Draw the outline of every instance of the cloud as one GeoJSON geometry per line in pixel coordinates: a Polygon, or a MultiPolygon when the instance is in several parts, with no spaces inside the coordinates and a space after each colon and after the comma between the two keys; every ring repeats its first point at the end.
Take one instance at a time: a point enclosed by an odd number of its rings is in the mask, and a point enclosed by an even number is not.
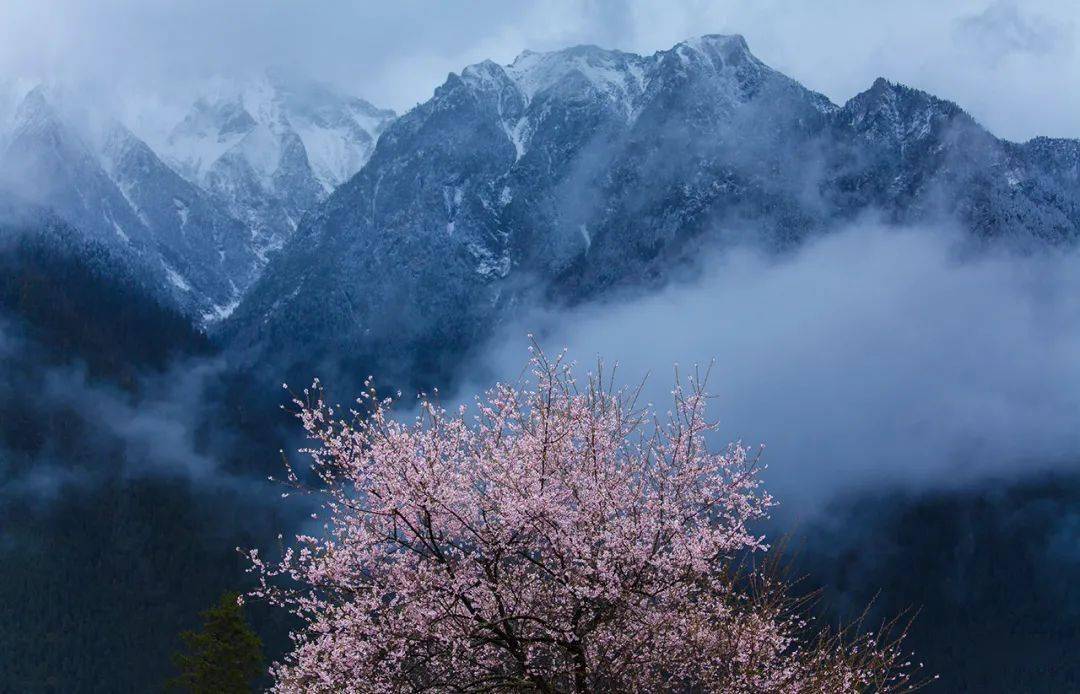
{"type": "Polygon", "coordinates": [[[998,1],[981,12],[957,20],[955,30],[959,41],[968,42],[973,49],[984,51],[989,61],[996,63],[1012,53],[1029,53],[1037,55],[1050,55],[1066,49],[1068,36],[1065,26],[1061,26],[1038,14],[1030,15],[1022,13],[1018,5],[1013,2],[998,1]]]}
{"type": "Polygon", "coordinates": [[[132,0],[106,0],[91,4],[74,0],[49,2],[0,4],[0,74],[62,80],[79,85],[95,98],[118,103],[134,99],[184,102],[190,95],[192,81],[214,74],[248,73],[272,64],[291,65],[356,92],[378,104],[403,110],[427,99],[448,73],[485,58],[508,62],[524,49],[551,50],[585,42],[644,53],[665,49],[684,38],[704,33],[743,33],[758,57],[840,103],[869,86],[878,75],[904,82],[958,102],[999,135],[1021,140],[1039,134],[1080,137],[1080,91],[1064,88],[1080,81],[1080,53],[1076,49],[1080,10],[1068,0],[1031,0],[1022,4],[969,0],[952,4],[923,0],[892,4],[837,0],[801,4],[780,1],[556,0],[541,3],[486,0],[464,4],[408,0],[356,3],[325,0],[302,2],[167,0],[149,3],[132,0]]]}
{"type": "Polygon", "coordinates": [[[1021,257],[990,254],[971,259],[960,256],[952,234],[932,229],[891,229],[867,223],[815,241],[794,255],[777,260],[745,248],[703,259],[703,276],[640,299],[589,305],[563,314],[534,314],[507,328],[478,362],[488,368],[477,382],[519,375],[526,332],[533,332],[547,352],[568,348],[570,357],[587,367],[597,356],[618,362],[623,381],[631,384],[648,372],[646,396],[660,408],[668,402],[674,364],[684,373],[715,360],[710,383],[724,438],[767,444],[768,484],[786,504],[818,503],[841,493],[898,486],[916,490],[949,488],[995,477],[1017,477],[1044,469],[1080,468],[1080,317],[1080,258],[1075,252],[1021,257]]]}
{"type": "Polygon", "coordinates": [[[196,360],[176,365],[165,374],[144,378],[137,395],[104,384],[91,382],[79,366],[57,367],[46,372],[40,397],[44,406],[69,408],[85,421],[91,440],[103,445],[118,446],[125,474],[134,476],[153,475],[182,477],[210,481],[218,476],[218,464],[208,446],[199,446],[196,437],[206,400],[204,393],[209,383],[221,374],[221,365],[212,361],[196,360]]]}
{"type": "Polygon", "coordinates": [[[243,487],[251,485],[222,465],[236,439],[231,433],[206,427],[221,406],[210,394],[224,367],[219,359],[201,358],[180,359],[160,373],[145,373],[124,387],[89,376],[84,365],[75,358],[65,364],[50,363],[38,344],[25,336],[18,323],[0,317],[0,417],[10,418],[0,429],[0,503],[6,497],[53,499],[68,485],[87,485],[109,479],[155,477],[197,482],[214,487],[243,487]]]}

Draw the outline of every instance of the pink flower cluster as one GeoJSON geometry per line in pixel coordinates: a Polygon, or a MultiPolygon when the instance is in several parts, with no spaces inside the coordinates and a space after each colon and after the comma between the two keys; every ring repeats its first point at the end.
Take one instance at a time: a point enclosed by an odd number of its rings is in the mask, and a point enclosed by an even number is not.
{"type": "MultiPolygon", "coordinates": [[[[552,692],[615,691],[882,691],[907,688],[910,676],[893,668],[900,654],[895,644],[877,647],[873,638],[806,637],[807,627],[771,578],[737,570],[737,563],[767,548],[748,525],[764,517],[773,500],[760,489],[754,458],[739,444],[718,453],[706,449],[705,393],[696,380],[674,390],[674,408],[663,420],[635,405],[633,392],[615,390],[601,377],[579,385],[564,362],[535,356],[530,387],[496,386],[472,407],[450,412],[425,399],[415,420],[402,422],[369,390],[348,422],[323,401],[318,384],[299,405],[299,418],[315,445],[309,450],[317,483],[307,490],[323,495],[323,533],[298,537],[279,562],[265,563],[254,550],[249,554],[261,585],[253,594],[293,610],[304,622],[287,657],[272,670],[278,692],[525,691],[552,692]]],[[[290,468],[288,482],[306,489],[290,468]]]]}

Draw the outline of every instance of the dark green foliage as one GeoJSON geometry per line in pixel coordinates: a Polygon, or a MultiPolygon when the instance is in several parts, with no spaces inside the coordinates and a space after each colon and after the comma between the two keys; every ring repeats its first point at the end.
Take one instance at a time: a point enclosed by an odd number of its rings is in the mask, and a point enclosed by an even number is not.
{"type": "MultiPolygon", "coordinates": [[[[177,632],[195,626],[199,610],[244,576],[244,561],[234,547],[257,546],[266,536],[265,528],[281,527],[286,523],[256,495],[263,487],[256,483],[241,487],[198,483],[164,476],[132,477],[125,474],[127,452],[120,441],[110,440],[105,432],[95,432],[76,410],[42,409],[31,397],[25,405],[8,397],[0,414],[0,672],[0,692],[158,692],[173,672],[169,656],[178,648],[177,632]],[[19,486],[21,480],[34,480],[35,487],[19,486]]],[[[250,616],[271,647],[280,648],[285,629],[254,609],[250,616]]]]}
{"type": "Polygon", "coordinates": [[[135,278],[126,274],[123,265],[103,247],[78,239],[77,233],[55,218],[47,216],[37,222],[0,223],[0,316],[16,322],[37,345],[40,358],[52,364],[76,360],[86,364],[92,378],[104,378],[129,386],[143,369],[164,369],[175,356],[210,353],[210,343],[182,314],[157,302],[152,293],[135,278]]]}
{"type": "MultiPolygon", "coordinates": [[[[136,408],[145,398],[145,378],[162,379],[178,361],[210,354],[210,343],[178,313],[165,307],[121,267],[109,268],[109,253],[84,242],[69,227],[39,210],[13,216],[0,199],[0,692],[159,692],[173,672],[170,662],[180,630],[194,627],[199,610],[243,577],[243,561],[234,547],[256,545],[265,535],[263,528],[282,524],[255,494],[263,488],[194,483],[164,467],[150,473],[139,470],[126,440],[108,425],[108,414],[93,411],[96,401],[84,394],[98,393],[136,408]]],[[[285,630],[254,610],[251,617],[276,648],[285,630]]],[[[204,458],[218,462],[228,451],[217,443],[201,445],[197,431],[190,436],[204,458]]],[[[214,417],[214,402],[193,401],[201,417],[214,417]]],[[[247,459],[260,456],[238,443],[247,459]]],[[[140,460],[158,452],[139,451],[140,460]]]]}
{"type": "Polygon", "coordinates": [[[919,612],[905,643],[929,671],[942,676],[928,691],[998,693],[1080,691],[1080,596],[1075,587],[1080,571],[1080,475],[1049,476],[1011,484],[996,479],[983,487],[916,496],[866,497],[835,506],[830,512],[837,525],[811,527],[799,568],[809,571],[808,584],[825,587],[825,606],[835,614],[852,617],[872,600],[875,618],[914,608],[919,612]]]}
{"type": "Polygon", "coordinates": [[[236,593],[226,593],[215,606],[201,613],[203,624],[199,631],[184,631],[181,635],[185,650],[175,655],[174,662],[181,674],[171,683],[173,688],[195,694],[239,694],[251,691],[263,668],[262,644],[245,619],[236,593]]]}
{"type": "MultiPolygon", "coordinates": [[[[259,505],[235,492],[207,490],[173,479],[116,480],[73,482],[60,488],[54,498],[0,497],[0,692],[55,692],[64,694],[161,691],[167,679],[176,673],[169,660],[180,645],[177,633],[197,626],[199,611],[244,576],[244,562],[234,547],[252,546],[263,532],[244,528],[272,527],[282,520],[259,516],[259,505]]],[[[273,637],[285,629],[269,625],[264,613],[252,609],[250,616],[271,647],[279,648],[273,637]]]]}

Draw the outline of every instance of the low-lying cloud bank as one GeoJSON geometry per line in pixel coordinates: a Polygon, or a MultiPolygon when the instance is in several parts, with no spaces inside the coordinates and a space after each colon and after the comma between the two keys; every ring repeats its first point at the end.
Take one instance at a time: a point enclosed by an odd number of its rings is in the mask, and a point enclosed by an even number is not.
{"type": "Polygon", "coordinates": [[[237,435],[225,428],[211,426],[221,406],[212,389],[223,374],[223,360],[212,357],[182,357],[160,373],[147,370],[125,389],[106,379],[93,379],[84,363],[74,356],[68,364],[51,363],[42,356],[43,347],[24,335],[17,324],[0,316],[0,417],[9,417],[0,429],[0,511],[6,499],[21,498],[55,499],[69,485],[93,486],[111,479],[160,478],[194,482],[212,488],[259,491],[248,478],[233,473],[224,464],[237,442],[237,435]]]}
{"type": "Polygon", "coordinates": [[[641,299],[586,306],[568,313],[535,313],[507,328],[478,362],[484,366],[477,382],[518,376],[527,332],[548,352],[568,348],[569,356],[585,368],[597,357],[617,362],[622,381],[633,383],[649,372],[644,395],[660,408],[669,401],[673,364],[684,373],[715,360],[709,387],[717,396],[712,412],[722,420],[725,437],[766,444],[767,482],[785,504],[801,507],[842,494],[891,484],[918,490],[1056,469],[1080,469],[1080,253],[1054,252],[1031,256],[987,253],[972,257],[958,254],[956,237],[939,229],[890,229],[866,223],[815,241],[793,256],[777,259],[743,248],[706,260],[701,278],[641,299]]]}

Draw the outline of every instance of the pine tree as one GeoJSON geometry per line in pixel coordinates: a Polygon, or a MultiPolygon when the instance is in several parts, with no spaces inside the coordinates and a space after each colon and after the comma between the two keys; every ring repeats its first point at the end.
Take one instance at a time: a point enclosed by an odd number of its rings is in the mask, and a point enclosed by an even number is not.
{"type": "Polygon", "coordinates": [[[203,625],[199,631],[184,631],[181,636],[185,649],[174,656],[174,663],[181,673],[171,683],[173,689],[198,694],[245,694],[252,691],[254,683],[263,671],[262,643],[244,618],[242,608],[235,593],[226,593],[215,606],[201,613],[203,625]]]}

